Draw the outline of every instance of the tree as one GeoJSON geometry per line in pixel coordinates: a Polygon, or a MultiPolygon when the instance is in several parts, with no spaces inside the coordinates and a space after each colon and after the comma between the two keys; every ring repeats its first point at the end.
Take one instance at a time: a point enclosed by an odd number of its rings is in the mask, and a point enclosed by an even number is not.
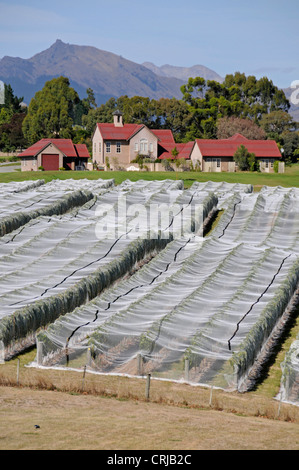
{"type": "Polygon", "coordinates": [[[26,141],[23,134],[22,127],[22,123],[25,117],[27,111],[26,108],[21,106],[21,102],[23,101],[23,97],[19,98],[15,96],[12,88],[10,85],[4,84],[4,104],[0,104],[0,148],[2,151],[9,152],[26,146],[26,141]]]}
{"type": "Polygon", "coordinates": [[[42,90],[37,92],[30,102],[27,115],[24,120],[23,125],[23,132],[30,145],[42,138],[72,138],[72,133],[73,117],[75,113],[75,108],[80,102],[78,94],[70,85],[68,78],[62,76],[46,82],[42,90]]]}
{"type": "Polygon", "coordinates": [[[238,132],[248,139],[258,140],[262,140],[267,138],[266,133],[260,126],[256,124],[251,120],[247,118],[240,118],[234,116],[230,117],[225,117],[218,119],[217,124],[217,139],[226,139],[231,137],[238,132]]]}
{"type": "Polygon", "coordinates": [[[2,124],[0,127],[0,146],[1,150],[8,152],[23,148],[27,146],[27,143],[24,137],[22,130],[22,124],[25,117],[25,113],[15,113],[11,118],[10,122],[2,124]]]}
{"type": "Polygon", "coordinates": [[[113,113],[117,108],[117,103],[116,99],[112,97],[104,104],[99,107],[90,109],[87,115],[82,116],[82,123],[86,128],[87,131],[91,134],[93,133],[97,122],[101,123],[105,123],[105,122],[109,123],[113,122],[113,113]]]}
{"type": "Polygon", "coordinates": [[[22,112],[22,109],[21,104],[23,100],[23,97],[19,98],[20,97],[15,96],[12,88],[10,84],[5,83],[4,86],[4,103],[0,105],[0,111],[4,108],[10,111],[12,115],[16,113],[22,112]]]}
{"type": "Polygon", "coordinates": [[[222,83],[211,80],[205,81],[202,77],[190,78],[187,84],[182,86],[183,100],[188,104],[190,115],[192,116],[190,125],[187,131],[188,139],[193,140],[196,138],[216,138],[217,130],[217,121],[222,118],[229,117],[248,118],[258,123],[263,114],[279,110],[287,112],[290,106],[290,104],[283,91],[278,89],[270,80],[265,77],[259,80],[252,76],[247,77],[239,71],[234,74],[227,75],[222,83]]]}
{"type": "Polygon", "coordinates": [[[236,151],[234,155],[234,160],[238,166],[239,170],[243,171],[247,171],[249,170],[253,171],[255,168],[255,156],[254,154],[249,152],[247,148],[243,145],[240,145],[236,151]]]}
{"type": "Polygon", "coordinates": [[[296,151],[299,147],[299,136],[297,132],[284,131],[281,135],[280,138],[280,142],[281,146],[283,149],[283,153],[284,159],[288,164],[297,162],[298,156],[296,151]]]}
{"type": "Polygon", "coordinates": [[[296,129],[297,125],[293,120],[292,116],[288,113],[281,110],[276,110],[278,111],[273,111],[268,114],[263,114],[263,115],[260,121],[260,125],[264,130],[268,136],[273,139],[279,140],[279,136],[284,132],[294,130],[296,129]]]}

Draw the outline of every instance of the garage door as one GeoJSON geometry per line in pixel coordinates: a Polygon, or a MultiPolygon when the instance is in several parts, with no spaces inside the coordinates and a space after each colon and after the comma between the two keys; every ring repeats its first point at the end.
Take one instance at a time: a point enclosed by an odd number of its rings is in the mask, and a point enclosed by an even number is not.
{"type": "Polygon", "coordinates": [[[57,154],[42,154],[42,165],[45,171],[58,171],[59,169],[59,155],[57,154]]]}

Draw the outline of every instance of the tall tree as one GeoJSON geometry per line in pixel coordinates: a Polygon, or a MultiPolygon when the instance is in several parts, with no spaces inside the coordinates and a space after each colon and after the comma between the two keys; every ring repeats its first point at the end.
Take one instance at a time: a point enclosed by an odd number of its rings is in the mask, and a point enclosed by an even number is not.
{"type": "Polygon", "coordinates": [[[281,110],[276,110],[278,111],[273,111],[268,114],[263,114],[263,115],[260,121],[260,125],[264,130],[269,137],[275,139],[279,139],[279,137],[283,132],[288,131],[295,130],[298,125],[295,121],[294,123],[292,116],[288,113],[281,110]]]}
{"type": "Polygon", "coordinates": [[[30,145],[42,138],[72,138],[72,133],[73,117],[75,113],[75,108],[80,102],[78,94],[70,85],[68,78],[62,76],[46,82],[42,90],[37,92],[30,102],[27,115],[24,120],[23,125],[23,130],[24,134],[30,145]]]}
{"type": "Polygon", "coordinates": [[[249,118],[258,123],[263,114],[279,110],[287,112],[290,106],[289,102],[285,96],[283,91],[278,89],[270,80],[264,77],[258,81],[253,75],[248,77],[237,71],[236,73],[227,75],[223,84],[209,79],[206,83],[203,78],[199,77],[189,79],[187,84],[182,86],[183,99],[189,106],[189,110],[192,117],[192,121],[188,133],[189,138],[193,139],[197,137],[210,138],[216,138],[217,129],[216,123],[220,118],[233,116],[241,118],[249,118]]]}

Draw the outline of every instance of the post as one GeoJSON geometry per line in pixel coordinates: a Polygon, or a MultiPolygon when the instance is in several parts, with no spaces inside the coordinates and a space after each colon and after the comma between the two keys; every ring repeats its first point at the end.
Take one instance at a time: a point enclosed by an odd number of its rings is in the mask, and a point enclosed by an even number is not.
{"type": "Polygon", "coordinates": [[[84,389],[84,385],[86,370],[86,366],[85,364],[84,368],[82,382],[81,391],[82,393],[84,389]]]}
{"type": "Polygon", "coordinates": [[[185,359],[185,381],[188,382],[189,382],[189,359],[185,359]]]}
{"type": "Polygon", "coordinates": [[[209,405],[211,408],[212,404],[212,400],[213,390],[213,386],[212,384],[210,391],[210,396],[209,405]]]}
{"type": "Polygon", "coordinates": [[[19,376],[20,364],[20,360],[18,357],[17,362],[17,385],[19,385],[19,376]]]}
{"type": "Polygon", "coordinates": [[[37,341],[37,363],[38,365],[42,365],[43,359],[43,342],[37,341]]]}
{"type": "Polygon", "coordinates": [[[138,376],[143,375],[143,358],[141,354],[139,354],[141,353],[137,354],[137,374],[138,376]]]}
{"type": "Polygon", "coordinates": [[[149,399],[150,393],[150,382],[151,374],[147,374],[146,387],[146,393],[145,395],[147,400],[149,399]]]}
{"type": "Polygon", "coordinates": [[[91,351],[90,346],[87,350],[87,365],[90,366],[91,366],[91,351]]]}
{"type": "Polygon", "coordinates": [[[4,345],[2,341],[0,341],[0,364],[4,364],[5,362],[5,358],[4,345]]]}

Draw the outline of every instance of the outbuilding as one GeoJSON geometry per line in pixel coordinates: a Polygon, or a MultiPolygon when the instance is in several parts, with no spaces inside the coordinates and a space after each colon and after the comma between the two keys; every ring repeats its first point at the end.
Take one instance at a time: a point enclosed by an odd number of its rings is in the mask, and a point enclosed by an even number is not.
{"type": "Polygon", "coordinates": [[[258,162],[259,162],[261,171],[268,172],[274,172],[274,162],[277,160],[282,163],[282,155],[275,141],[273,140],[257,140],[249,139],[238,133],[227,139],[196,139],[191,154],[191,159],[193,163],[198,162],[202,171],[207,172],[211,171],[215,172],[228,171],[236,171],[236,165],[234,161],[234,156],[238,148],[242,145],[247,148],[249,152],[254,154],[258,162]]]}
{"type": "Polygon", "coordinates": [[[71,139],[42,139],[37,142],[18,155],[21,160],[21,171],[36,171],[40,169],[47,171],[57,171],[62,168],[66,170],[83,170],[87,169],[89,154],[88,150],[85,144],[74,144],[71,139]]]}

